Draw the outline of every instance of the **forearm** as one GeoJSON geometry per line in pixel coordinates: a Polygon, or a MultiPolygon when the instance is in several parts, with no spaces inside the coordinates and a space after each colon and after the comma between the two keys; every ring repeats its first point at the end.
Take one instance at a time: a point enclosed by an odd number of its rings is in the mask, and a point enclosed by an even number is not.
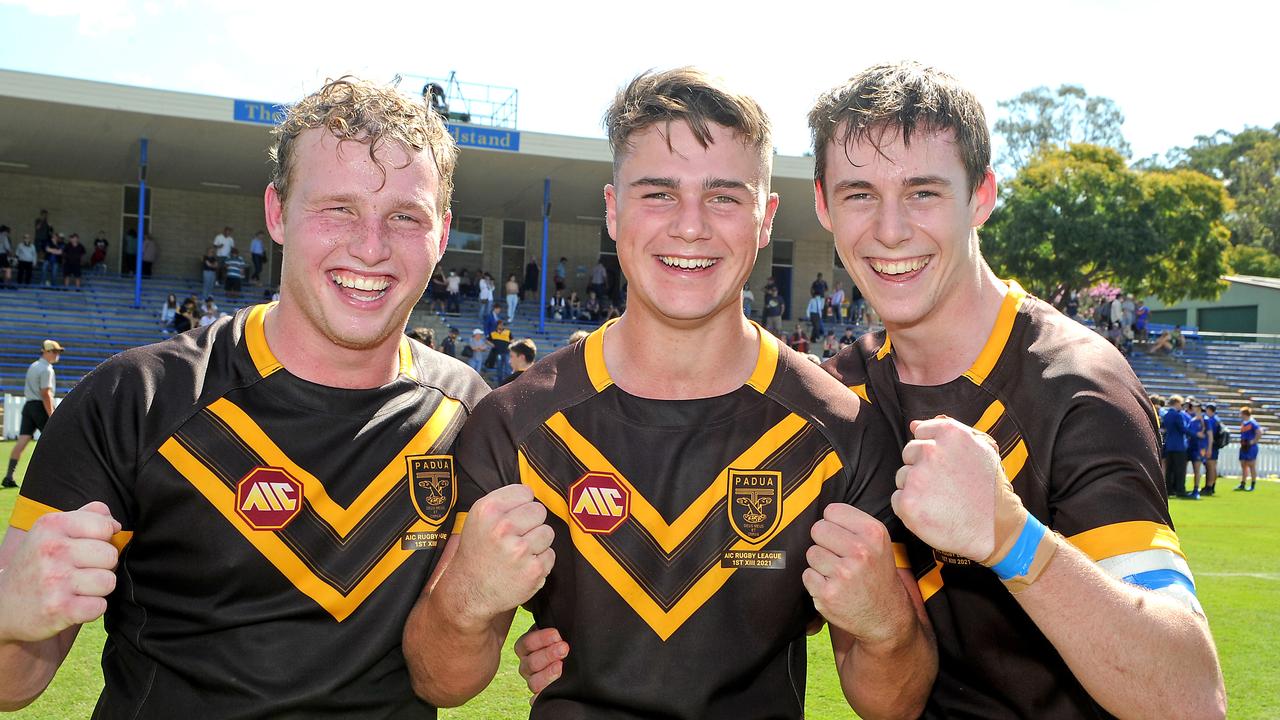
{"type": "Polygon", "coordinates": [[[54,405],[52,391],[48,390],[42,392],[41,397],[47,415],[51,415],[54,411],[54,405]]]}
{"type": "Polygon", "coordinates": [[[21,709],[36,699],[49,684],[67,653],[78,632],[78,626],[51,638],[38,642],[0,642],[0,711],[6,712],[21,709]]]}
{"type": "MultiPolygon", "coordinates": [[[[854,641],[848,652],[837,656],[838,669],[842,690],[848,702],[862,718],[918,718],[924,710],[928,695],[936,676],[938,663],[936,645],[928,628],[917,619],[902,636],[890,642],[876,645],[854,641]]],[[[832,626],[833,640],[841,631],[832,626]]]]}
{"type": "Polygon", "coordinates": [[[471,618],[465,606],[449,583],[449,578],[443,576],[440,583],[420,599],[408,618],[405,629],[403,647],[415,693],[437,707],[454,707],[462,704],[481,692],[493,678],[499,665],[502,646],[514,615],[514,610],[489,619],[471,618]]]}
{"type": "Polygon", "coordinates": [[[1055,647],[1090,695],[1110,712],[1124,718],[1212,718],[1225,716],[1226,699],[1216,651],[1205,619],[1177,601],[1125,583],[1110,576],[1067,541],[1057,538],[1060,547],[1038,581],[1014,597],[1055,647]]]}

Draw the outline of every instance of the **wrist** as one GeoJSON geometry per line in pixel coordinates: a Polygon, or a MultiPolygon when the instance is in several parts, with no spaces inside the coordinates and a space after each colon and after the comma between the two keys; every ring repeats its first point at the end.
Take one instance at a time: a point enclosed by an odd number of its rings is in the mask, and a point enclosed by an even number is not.
{"type": "Polygon", "coordinates": [[[1026,513],[1024,522],[1017,535],[1013,537],[1007,551],[995,562],[986,563],[1011,592],[1016,593],[1024,590],[1037,580],[1048,565],[1057,549],[1057,535],[1030,513],[1026,513]]]}

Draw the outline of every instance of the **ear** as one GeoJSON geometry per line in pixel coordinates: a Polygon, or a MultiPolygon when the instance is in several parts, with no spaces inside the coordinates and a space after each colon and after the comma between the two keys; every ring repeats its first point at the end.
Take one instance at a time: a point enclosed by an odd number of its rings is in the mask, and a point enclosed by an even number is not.
{"type": "Polygon", "coordinates": [[[285,235],[284,231],[285,225],[283,204],[273,183],[268,183],[264,195],[264,201],[266,221],[268,232],[276,244],[283,246],[285,235]]]}
{"type": "Polygon", "coordinates": [[[770,243],[772,229],[777,210],[779,206],[780,200],[778,193],[770,193],[766,201],[765,212],[758,242],[758,249],[762,249],[770,243]]]}
{"type": "Polygon", "coordinates": [[[976,228],[982,226],[989,218],[994,209],[998,195],[996,179],[992,168],[988,167],[985,171],[983,179],[979,187],[975,190],[973,199],[974,207],[971,226],[976,228]]]}
{"type": "Polygon", "coordinates": [[[814,183],[815,203],[815,211],[818,217],[820,224],[829,232],[833,232],[832,230],[829,212],[823,186],[821,180],[815,179],[814,183]]]}
{"type": "Polygon", "coordinates": [[[606,226],[610,236],[616,243],[617,239],[617,205],[616,190],[613,184],[606,184],[603,190],[606,214],[605,218],[606,226]]]}
{"type": "Polygon", "coordinates": [[[438,252],[437,258],[442,258],[447,248],[451,226],[451,219],[452,217],[451,210],[447,210],[443,215],[441,219],[442,225],[440,233],[438,252]]]}

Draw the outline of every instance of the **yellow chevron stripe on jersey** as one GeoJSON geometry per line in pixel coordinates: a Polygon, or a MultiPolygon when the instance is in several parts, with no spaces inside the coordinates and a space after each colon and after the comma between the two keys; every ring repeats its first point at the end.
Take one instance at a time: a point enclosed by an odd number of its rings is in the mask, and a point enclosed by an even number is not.
{"type": "MultiPolygon", "coordinates": [[[[64,512],[59,509],[19,495],[15,502],[9,521],[10,526],[23,531],[29,532],[37,520],[46,514],[64,512]]],[[[112,535],[110,539],[111,544],[122,551],[132,538],[135,532],[123,530],[112,535]]]]}
{"type": "Polygon", "coordinates": [[[1029,453],[1025,440],[1019,438],[1017,442],[1009,452],[1001,458],[1001,464],[1004,470],[1007,481],[1012,482],[1025,465],[1029,453]]]}
{"type": "Polygon", "coordinates": [[[901,543],[893,543],[891,544],[895,562],[895,567],[902,569],[910,569],[911,565],[906,544],[901,543]]]}
{"type": "Polygon", "coordinates": [[[922,601],[927,601],[935,594],[942,589],[944,582],[941,572],[942,567],[941,564],[935,561],[933,567],[917,581],[921,593],[922,601]]]}
{"type": "Polygon", "coordinates": [[[244,332],[245,342],[249,353],[259,374],[264,378],[283,368],[283,366],[270,350],[265,337],[265,319],[268,312],[276,306],[275,302],[256,305],[252,309],[246,319],[244,332]]]}
{"type": "MultiPolygon", "coordinates": [[[[404,550],[397,542],[367,570],[353,589],[345,595],[310,569],[276,532],[256,531],[235,511],[235,492],[171,436],[159,449],[159,453],[212,504],[225,519],[238,531],[301,592],[310,597],[341,623],[406,560],[413,555],[413,550],[404,550]]],[[[418,518],[407,532],[427,532],[433,528],[418,518]]]]}
{"type": "Polygon", "coordinates": [[[973,427],[978,431],[989,434],[996,423],[1005,414],[1005,407],[1001,401],[997,399],[991,403],[973,427]]]}
{"type": "MultiPolygon", "coordinates": [[[[539,501],[567,525],[574,547],[664,642],[723,586],[737,569],[714,565],[703,573],[669,610],[664,610],[625,567],[604,547],[598,536],[581,531],[571,519],[566,501],[531,465],[522,451],[517,451],[521,483],[529,486],[539,501]]],[[[783,500],[783,513],[777,526],[765,540],[750,542],[740,539],[731,547],[730,551],[758,550],[765,541],[781,532],[817,499],[823,484],[840,472],[843,466],[835,452],[830,452],[800,484],[783,500]]],[[[641,497],[632,489],[632,520],[636,519],[636,501],[641,497]]]]}
{"type": "MultiPolygon", "coordinates": [[[[771,384],[777,369],[779,350],[779,341],[773,334],[766,331],[753,321],[748,321],[757,333],[758,343],[757,361],[750,376],[745,384],[764,394],[771,384]]],[[[590,381],[597,392],[601,392],[614,383],[609,373],[604,359],[603,346],[605,333],[619,319],[614,319],[605,323],[587,337],[584,342],[584,359],[590,381]]]]}
{"type": "Polygon", "coordinates": [[[651,505],[626,477],[605,458],[603,454],[574,428],[563,414],[558,412],[546,421],[545,426],[563,442],[573,456],[590,471],[611,473],[631,494],[631,517],[638,522],[655,538],[666,553],[670,554],[687,539],[690,533],[700,525],[727,493],[729,469],[755,469],[808,425],[807,421],[793,413],[768,430],[749,448],[736,458],[714,478],[706,488],[673,523],[668,524],[659,511],[651,505]]]}
{"type": "Polygon", "coordinates": [[[401,483],[406,473],[405,455],[425,454],[450,426],[461,409],[461,403],[445,396],[430,418],[407,444],[370,482],[349,507],[344,508],[329,497],[321,481],[290,459],[245,412],[224,397],[209,405],[209,410],[222,421],[268,465],[285,469],[304,486],[304,495],[308,503],[322,519],[344,538],[363,520],[370,511],[401,483]]]}
{"type": "Polygon", "coordinates": [[[857,395],[863,401],[872,404],[869,397],[866,384],[865,383],[848,387],[849,389],[857,395]]]}
{"type": "Polygon", "coordinates": [[[417,380],[417,374],[414,363],[411,344],[407,337],[402,336],[398,349],[399,373],[411,379],[417,380]]]}
{"type": "Polygon", "coordinates": [[[1148,521],[1130,521],[1111,524],[1092,529],[1067,538],[1070,542],[1095,561],[1128,553],[1154,549],[1164,549],[1169,550],[1185,558],[1176,533],[1165,524],[1148,521]]]}
{"type": "Polygon", "coordinates": [[[988,339],[974,364],[962,375],[981,387],[994,368],[1010,337],[1019,306],[1026,297],[1026,292],[1015,282],[1011,280],[1008,283],[1008,290],[1002,302],[996,322],[988,339]]]}

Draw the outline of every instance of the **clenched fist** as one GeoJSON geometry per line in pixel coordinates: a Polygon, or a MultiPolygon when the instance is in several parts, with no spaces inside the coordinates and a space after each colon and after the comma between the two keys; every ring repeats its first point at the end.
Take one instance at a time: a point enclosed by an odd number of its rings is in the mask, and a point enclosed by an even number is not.
{"type": "Polygon", "coordinates": [[[543,585],[555,562],[554,552],[551,548],[555,533],[546,523],[547,509],[534,498],[532,491],[523,485],[510,485],[497,489],[475,503],[468,514],[450,570],[458,572],[461,586],[466,588],[465,606],[478,618],[486,620],[513,609],[530,599],[543,585]]]}
{"type": "Polygon", "coordinates": [[[95,620],[106,612],[106,597],[115,589],[116,579],[114,571],[120,553],[109,539],[122,529],[105,504],[94,501],[75,511],[52,513],[40,517],[23,537],[5,570],[0,573],[0,642],[37,642],[53,637],[67,628],[95,620]]]}

